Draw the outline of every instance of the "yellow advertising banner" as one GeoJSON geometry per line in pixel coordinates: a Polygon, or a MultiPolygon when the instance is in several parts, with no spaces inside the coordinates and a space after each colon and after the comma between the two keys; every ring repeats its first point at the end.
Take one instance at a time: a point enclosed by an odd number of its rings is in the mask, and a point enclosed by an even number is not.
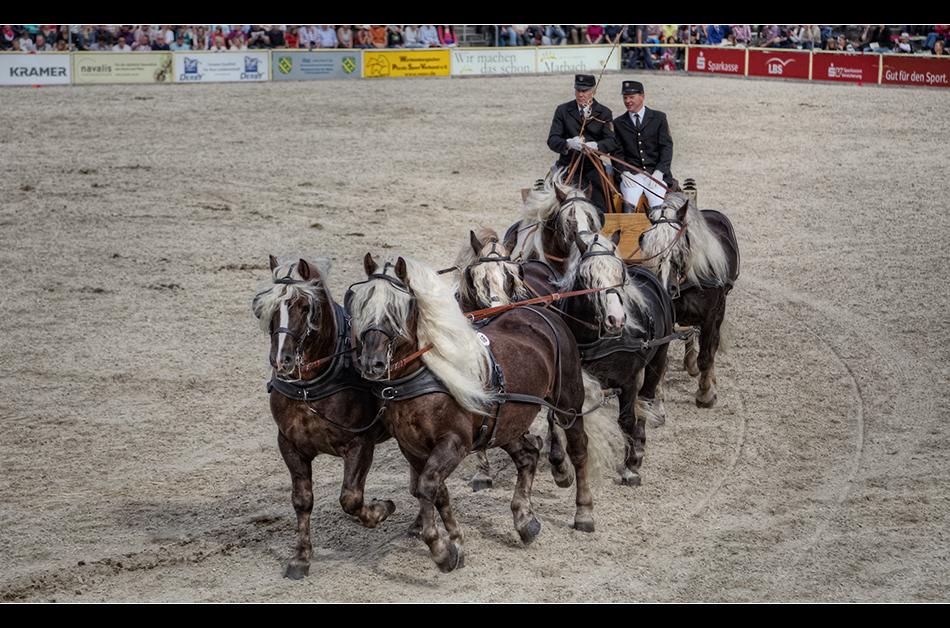
{"type": "Polygon", "coordinates": [[[87,52],[73,54],[73,84],[111,83],[171,83],[173,78],[172,73],[172,62],[173,56],[171,52],[87,52]]]}
{"type": "Polygon", "coordinates": [[[423,76],[450,76],[450,51],[446,49],[367,50],[363,50],[364,77],[400,77],[423,76]]]}

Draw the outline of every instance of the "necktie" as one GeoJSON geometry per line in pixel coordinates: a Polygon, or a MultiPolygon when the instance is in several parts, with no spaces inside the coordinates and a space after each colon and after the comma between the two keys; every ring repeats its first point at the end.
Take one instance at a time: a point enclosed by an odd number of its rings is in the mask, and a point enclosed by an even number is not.
{"type": "Polygon", "coordinates": [[[634,124],[637,131],[639,132],[641,126],[639,113],[635,114],[634,115],[634,124]]]}

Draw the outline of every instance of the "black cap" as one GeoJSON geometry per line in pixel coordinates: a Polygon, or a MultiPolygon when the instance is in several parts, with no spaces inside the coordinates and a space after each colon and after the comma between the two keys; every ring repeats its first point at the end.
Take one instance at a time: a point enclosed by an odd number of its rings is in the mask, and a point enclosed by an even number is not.
{"type": "Polygon", "coordinates": [[[587,91],[594,88],[596,84],[596,80],[593,75],[585,74],[577,74],[575,77],[575,89],[587,91]]]}
{"type": "Polygon", "coordinates": [[[643,86],[641,82],[635,81],[623,81],[622,86],[622,95],[644,93],[643,86]]]}

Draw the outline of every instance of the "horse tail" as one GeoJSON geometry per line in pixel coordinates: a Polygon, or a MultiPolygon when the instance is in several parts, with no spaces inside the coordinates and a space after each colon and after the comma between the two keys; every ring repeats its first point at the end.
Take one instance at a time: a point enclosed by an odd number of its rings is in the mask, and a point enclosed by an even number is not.
{"type": "Polygon", "coordinates": [[[584,416],[584,428],[588,443],[588,456],[587,469],[588,481],[591,486],[600,485],[608,473],[622,467],[625,454],[625,439],[616,420],[617,415],[616,402],[604,403],[603,387],[598,380],[584,371],[583,376],[585,388],[585,411],[598,406],[600,407],[584,416]]]}
{"type": "Polygon", "coordinates": [[[732,340],[732,335],[733,331],[730,323],[728,319],[724,319],[719,330],[720,333],[718,351],[724,354],[728,353],[728,350],[732,340]]]}

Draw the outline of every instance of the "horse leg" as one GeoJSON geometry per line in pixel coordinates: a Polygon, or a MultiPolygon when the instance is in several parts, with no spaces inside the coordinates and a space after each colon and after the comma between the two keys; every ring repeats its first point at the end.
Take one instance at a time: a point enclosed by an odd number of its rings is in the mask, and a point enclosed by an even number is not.
{"type": "Polygon", "coordinates": [[[472,480],[472,488],[473,492],[477,492],[486,489],[492,488],[493,482],[490,472],[490,465],[486,451],[478,451],[470,456],[474,459],[474,463],[476,470],[472,480]]]}
{"type": "MultiPolygon", "coordinates": [[[[422,518],[423,517],[421,508],[415,519],[408,529],[407,533],[409,537],[414,538],[421,539],[423,527],[422,518]]],[[[412,496],[417,496],[419,472],[411,464],[410,469],[409,489],[412,496]]]]}
{"type": "Polygon", "coordinates": [[[464,567],[464,554],[463,549],[464,535],[461,527],[458,523],[451,505],[450,495],[444,481],[440,487],[435,504],[449,538],[450,544],[454,545],[458,553],[456,568],[460,568],[464,567]]]}
{"type": "Polygon", "coordinates": [[[567,451],[576,472],[576,508],[574,526],[578,531],[589,532],[594,532],[593,505],[592,494],[589,487],[587,475],[588,441],[584,428],[584,417],[578,417],[571,428],[565,431],[567,442],[567,451]]]}
{"type": "Polygon", "coordinates": [[[720,327],[723,321],[725,312],[725,302],[723,298],[714,312],[710,316],[711,320],[709,325],[704,323],[701,334],[698,361],[698,366],[700,371],[699,388],[696,395],[696,406],[704,408],[710,408],[714,406],[717,400],[715,370],[714,366],[716,353],[719,347],[720,337],[720,327]]]}
{"type": "MultiPolygon", "coordinates": [[[[466,449],[457,437],[449,435],[437,442],[430,452],[429,456],[422,466],[417,479],[415,495],[419,501],[422,527],[422,539],[429,547],[431,557],[441,571],[449,572],[459,567],[462,560],[462,551],[460,545],[461,533],[453,513],[449,518],[449,524],[444,517],[443,522],[458,529],[454,532],[455,538],[447,538],[438,528],[435,521],[436,505],[440,506],[440,510],[451,513],[448,492],[444,485],[444,481],[458,465],[467,453],[466,449]]],[[[453,534],[453,530],[449,529],[449,535],[453,534]]],[[[412,465],[418,468],[418,462],[412,465]]]]}
{"type": "Polygon", "coordinates": [[[395,509],[395,503],[390,500],[374,500],[367,506],[364,501],[364,488],[367,475],[372,463],[374,451],[374,441],[366,438],[356,438],[353,444],[343,456],[344,468],[344,478],[340,498],[341,506],[345,512],[360,519],[361,523],[368,528],[373,528],[391,515],[395,509]]]}
{"type": "MultiPolygon", "coordinates": [[[[686,339],[685,344],[684,367],[690,376],[695,377],[700,374],[700,370],[697,364],[697,359],[699,348],[699,344],[695,338],[696,334],[691,334],[686,339]]],[[[699,333],[702,335],[702,328],[699,333]]]]}
{"type": "Polygon", "coordinates": [[[652,358],[644,368],[644,378],[637,397],[637,404],[635,408],[639,416],[643,417],[649,427],[658,427],[664,425],[666,420],[663,385],[668,363],[668,351],[669,345],[665,344],[657,348],[652,358]]]}
{"type": "Polygon", "coordinates": [[[568,464],[562,442],[555,427],[553,416],[553,412],[549,410],[547,417],[549,428],[549,439],[550,443],[548,457],[550,463],[552,468],[552,475],[557,485],[562,488],[567,488],[573,484],[575,478],[574,470],[570,464],[568,464]]]}
{"type": "Polygon", "coordinates": [[[530,497],[540,452],[530,440],[523,436],[518,440],[502,447],[511,457],[518,471],[518,478],[511,505],[515,528],[524,544],[528,545],[540,534],[541,525],[533,515],[530,497]]]}
{"type": "Polygon", "coordinates": [[[641,479],[639,471],[645,452],[645,429],[646,423],[645,416],[638,416],[637,409],[638,395],[637,397],[638,387],[625,387],[619,396],[620,412],[618,421],[626,441],[626,454],[624,464],[624,468],[621,472],[621,484],[625,486],[641,486],[641,479]]]}
{"type": "Polygon", "coordinates": [[[312,459],[307,459],[300,455],[292,443],[279,432],[278,437],[278,446],[292,477],[292,503],[296,512],[297,546],[295,552],[286,566],[284,576],[293,579],[300,579],[308,576],[312,555],[312,547],[310,535],[310,522],[313,505],[312,480],[312,459]]]}

